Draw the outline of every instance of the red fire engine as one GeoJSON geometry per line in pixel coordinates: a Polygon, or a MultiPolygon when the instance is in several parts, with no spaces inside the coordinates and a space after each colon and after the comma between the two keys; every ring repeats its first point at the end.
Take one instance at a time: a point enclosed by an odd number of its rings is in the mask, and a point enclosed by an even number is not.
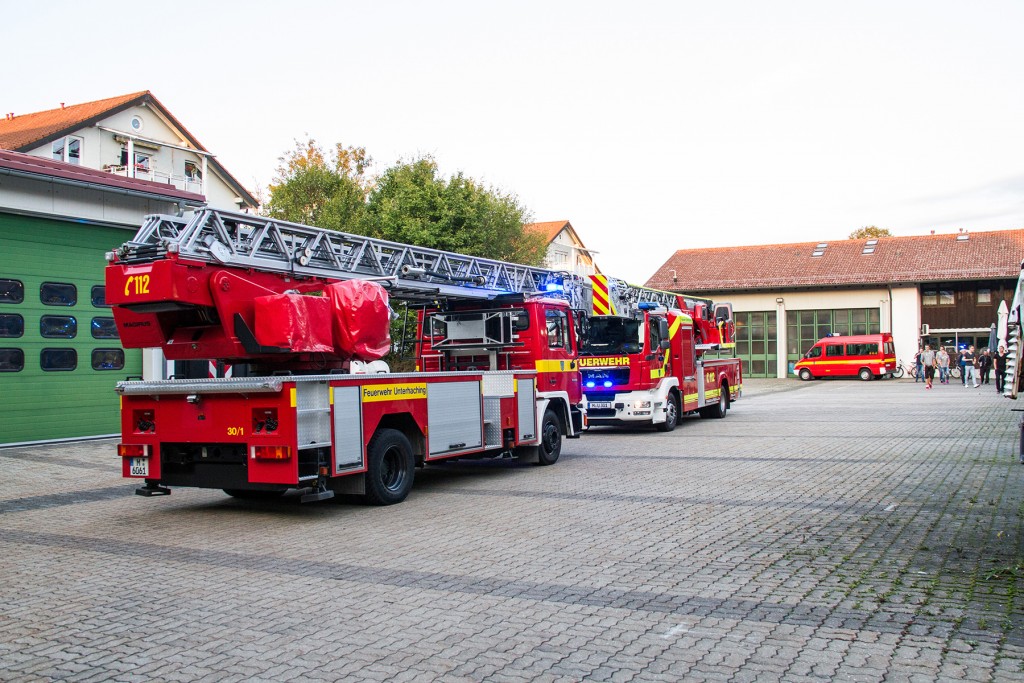
{"type": "Polygon", "coordinates": [[[578,302],[542,295],[561,279],[556,272],[345,234],[238,213],[202,209],[190,219],[151,215],[132,240],[108,255],[107,293],[124,347],[160,347],[169,360],[213,359],[255,365],[254,377],[122,381],[117,388],[122,397],[122,442],[123,476],[144,479],[139,495],[167,495],[171,485],[221,489],[240,497],[279,495],[288,489],[304,489],[303,501],[322,500],[340,493],[358,494],[375,504],[395,504],[409,495],[415,468],[442,459],[511,456],[546,466],[559,458],[562,437],[578,437],[584,425],[577,353],[578,302]],[[434,372],[394,374],[351,374],[388,351],[388,295],[431,308],[444,332],[423,355],[422,364],[434,363],[434,372]],[[464,361],[471,350],[487,360],[464,361]]]}
{"type": "Polygon", "coordinates": [[[618,279],[591,275],[593,286],[593,311],[580,359],[588,421],[595,425],[635,425],[652,424],[661,431],[673,431],[681,415],[697,412],[703,417],[725,418],[730,403],[741,396],[742,386],[741,362],[738,358],[705,358],[706,352],[734,347],[732,313],[730,304],[714,304],[710,301],[632,285],[618,279]]]}

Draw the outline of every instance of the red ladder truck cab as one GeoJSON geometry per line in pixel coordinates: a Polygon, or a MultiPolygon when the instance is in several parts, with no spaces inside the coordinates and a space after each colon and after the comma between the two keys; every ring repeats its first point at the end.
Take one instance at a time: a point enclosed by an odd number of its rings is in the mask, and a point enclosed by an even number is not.
{"type": "MultiPolygon", "coordinates": [[[[595,315],[589,319],[587,336],[580,358],[588,425],[654,425],[659,431],[672,431],[682,415],[697,412],[703,417],[725,417],[730,403],[741,396],[741,362],[734,358],[704,360],[702,346],[697,343],[697,330],[701,329],[690,314],[681,310],[641,303],[636,314],[629,316],[595,315]]],[[[704,336],[710,336],[705,327],[704,336]]]]}

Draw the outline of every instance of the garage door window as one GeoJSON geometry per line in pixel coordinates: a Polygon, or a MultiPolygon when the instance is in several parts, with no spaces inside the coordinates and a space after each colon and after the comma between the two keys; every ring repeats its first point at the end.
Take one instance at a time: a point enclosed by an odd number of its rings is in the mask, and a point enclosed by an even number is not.
{"type": "Polygon", "coordinates": [[[74,306],[77,302],[77,290],[75,285],[67,283],[49,282],[43,282],[40,287],[40,299],[43,304],[54,306],[74,306]]]}
{"type": "Polygon", "coordinates": [[[94,307],[109,307],[105,300],[105,286],[101,285],[96,285],[91,288],[91,302],[94,307]]]}
{"type": "Polygon", "coordinates": [[[91,356],[91,365],[94,370],[120,370],[124,368],[125,359],[123,349],[93,349],[91,356]]]}
{"type": "Polygon", "coordinates": [[[24,354],[23,350],[15,348],[0,348],[0,372],[20,372],[24,367],[24,354]]]}
{"type": "Polygon", "coordinates": [[[24,301],[24,286],[21,281],[12,279],[0,279],[0,303],[19,304],[24,301]]]}
{"type": "Polygon", "coordinates": [[[53,348],[44,348],[40,353],[40,365],[42,370],[47,371],[74,371],[77,367],[77,351],[73,349],[53,348]]]}
{"type": "Polygon", "coordinates": [[[0,314],[0,338],[20,338],[24,332],[24,318],[19,314],[0,314]]]}
{"type": "Polygon", "coordinates": [[[91,333],[93,338],[100,339],[118,339],[118,334],[114,318],[110,317],[93,317],[91,323],[91,333]]]}
{"type": "Polygon", "coordinates": [[[74,338],[77,334],[77,323],[76,318],[69,316],[61,316],[45,315],[40,318],[40,333],[43,338],[56,338],[69,339],[74,338]]]}

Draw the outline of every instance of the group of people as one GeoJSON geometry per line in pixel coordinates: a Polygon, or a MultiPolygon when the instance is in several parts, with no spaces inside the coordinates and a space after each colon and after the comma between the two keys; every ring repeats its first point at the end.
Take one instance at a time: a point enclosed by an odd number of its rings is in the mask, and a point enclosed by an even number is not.
{"type": "MultiPolygon", "coordinates": [[[[982,384],[989,384],[991,372],[995,369],[996,381],[996,391],[1002,394],[1007,358],[1005,346],[1000,345],[994,354],[989,348],[983,349],[980,353],[976,352],[974,344],[958,350],[956,363],[960,367],[962,384],[967,387],[969,379],[973,388],[977,388],[982,384]]],[[[919,349],[915,357],[916,371],[915,381],[924,381],[926,389],[931,389],[936,371],[938,369],[941,384],[948,384],[950,364],[952,360],[945,348],[940,346],[937,351],[931,349],[930,344],[926,344],[923,349],[919,349]]]]}

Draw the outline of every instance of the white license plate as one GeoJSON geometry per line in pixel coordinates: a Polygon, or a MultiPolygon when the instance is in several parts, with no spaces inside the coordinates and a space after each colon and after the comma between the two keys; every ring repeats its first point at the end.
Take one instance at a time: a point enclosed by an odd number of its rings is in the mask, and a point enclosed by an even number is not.
{"type": "Polygon", "coordinates": [[[598,409],[608,409],[612,408],[612,402],[589,402],[588,405],[589,408],[598,409]]]}
{"type": "Polygon", "coordinates": [[[130,476],[135,476],[144,477],[149,475],[149,457],[130,457],[129,468],[130,476]]]}

